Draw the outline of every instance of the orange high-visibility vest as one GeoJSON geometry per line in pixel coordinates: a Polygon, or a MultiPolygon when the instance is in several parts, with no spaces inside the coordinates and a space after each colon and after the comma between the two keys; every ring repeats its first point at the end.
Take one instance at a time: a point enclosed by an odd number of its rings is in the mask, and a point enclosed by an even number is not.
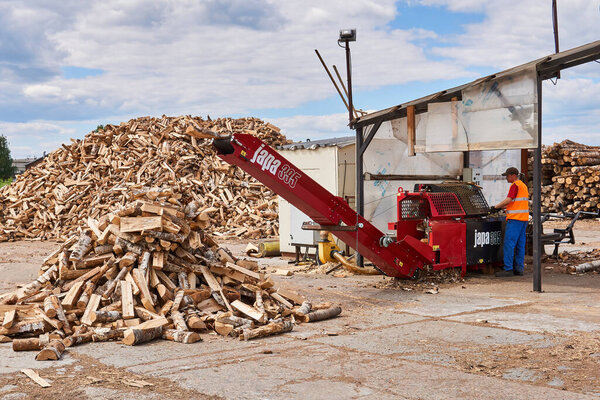
{"type": "Polygon", "coordinates": [[[520,180],[517,180],[513,183],[516,184],[518,189],[517,196],[512,202],[507,205],[506,210],[506,216],[507,220],[512,219],[522,221],[528,221],[529,215],[529,206],[528,202],[529,198],[527,186],[520,180]]]}

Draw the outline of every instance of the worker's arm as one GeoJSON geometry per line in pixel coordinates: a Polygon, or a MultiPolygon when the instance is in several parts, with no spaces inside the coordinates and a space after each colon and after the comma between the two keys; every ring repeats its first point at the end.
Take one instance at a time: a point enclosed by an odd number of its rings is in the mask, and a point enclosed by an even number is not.
{"type": "Polygon", "coordinates": [[[510,188],[509,192],[506,198],[502,201],[493,207],[493,208],[498,209],[502,209],[509,205],[517,196],[518,192],[518,187],[514,184],[512,184],[510,188]]]}
{"type": "Polygon", "coordinates": [[[497,208],[495,209],[500,209],[504,208],[508,205],[513,201],[513,198],[509,197],[506,197],[505,199],[493,207],[497,208]]]}

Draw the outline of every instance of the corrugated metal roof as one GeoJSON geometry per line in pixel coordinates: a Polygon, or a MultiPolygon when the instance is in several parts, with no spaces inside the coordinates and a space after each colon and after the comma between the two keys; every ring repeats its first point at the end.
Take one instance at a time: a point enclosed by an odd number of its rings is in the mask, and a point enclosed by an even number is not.
{"type": "Polygon", "coordinates": [[[309,149],[313,150],[322,147],[331,147],[335,146],[340,148],[355,144],[355,136],[348,136],[344,137],[331,138],[318,140],[308,140],[304,142],[297,142],[278,147],[278,149],[285,150],[292,150],[309,149]]]}
{"type": "Polygon", "coordinates": [[[478,79],[466,84],[438,92],[406,103],[401,104],[365,115],[356,120],[356,126],[364,126],[373,124],[380,121],[387,121],[392,119],[401,118],[406,116],[406,108],[409,106],[414,106],[417,113],[427,111],[427,104],[432,103],[449,101],[454,97],[460,98],[463,90],[487,81],[518,73],[532,68],[536,68],[540,79],[547,79],[555,77],[558,71],[598,59],[600,56],[600,40],[588,44],[554,54],[484,77],[478,79]]]}

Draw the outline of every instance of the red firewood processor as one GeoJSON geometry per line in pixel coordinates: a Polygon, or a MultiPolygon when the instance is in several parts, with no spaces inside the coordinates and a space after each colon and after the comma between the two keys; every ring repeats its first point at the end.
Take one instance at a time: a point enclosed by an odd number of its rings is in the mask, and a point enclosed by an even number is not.
{"type": "MultiPolygon", "coordinates": [[[[332,194],[262,141],[252,135],[237,133],[230,137],[214,139],[214,145],[220,158],[232,165],[236,165],[292,204],[311,218],[314,223],[302,227],[330,232],[371,261],[376,268],[386,275],[401,278],[413,278],[419,269],[430,268],[437,270],[449,268],[461,268],[463,276],[468,269],[479,269],[488,264],[502,265],[502,242],[504,217],[488,215],[489,207],[479,187],[465,183],[449,183],[416,185],[414,192],[405,192],[400,188],[397,197],[397,221],[388,224],[388,228],[396,232],[395,237],[385,234],[351,208],[345,200],[332,194]]],[[[319,252],[323,261],[340,260],[341,251],[328,240],[321,240],[319,252]]]]}

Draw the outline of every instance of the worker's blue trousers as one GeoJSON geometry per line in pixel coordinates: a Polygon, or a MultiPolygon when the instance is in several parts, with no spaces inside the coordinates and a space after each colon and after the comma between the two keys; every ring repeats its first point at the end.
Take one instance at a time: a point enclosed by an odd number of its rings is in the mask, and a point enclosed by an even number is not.
{"type": "Polygon", "coordinates": [[[527,221],[523,221],[508,219],[506,225],[504,239],[503,253],[504,259],[504,269],[507,271],[513,270],[513,265],[516,271],[522,272],[524,268],[524,260],[526,240],[526,230],[528,223],[527,221]]]}

